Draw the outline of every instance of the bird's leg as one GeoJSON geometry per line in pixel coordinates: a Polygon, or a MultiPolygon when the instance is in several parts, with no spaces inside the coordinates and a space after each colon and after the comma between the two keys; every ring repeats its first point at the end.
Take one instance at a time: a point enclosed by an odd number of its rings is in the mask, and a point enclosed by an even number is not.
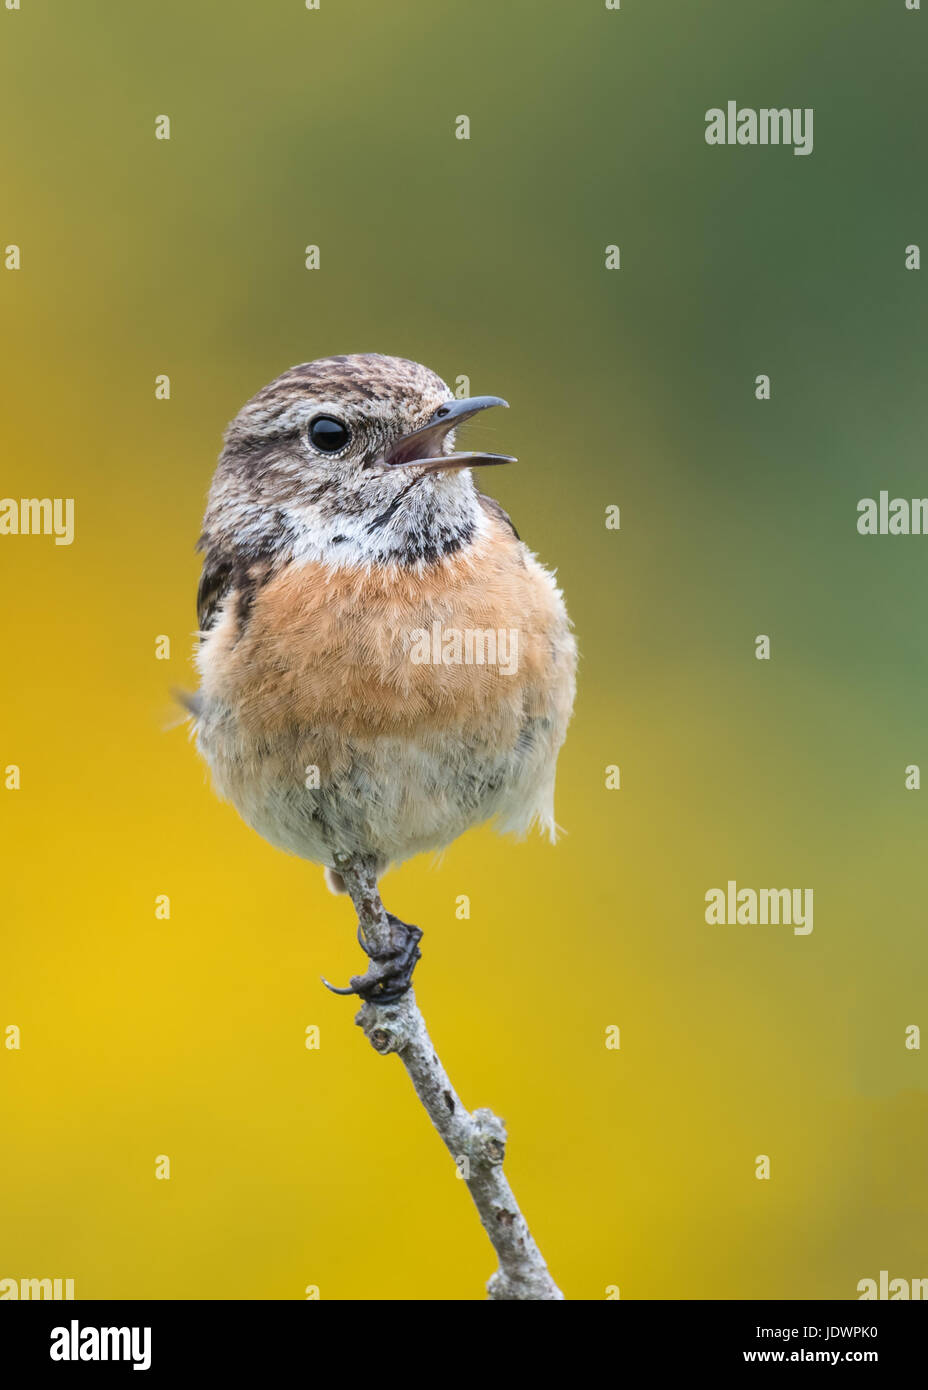
{"type": "Polygon", "coordinates": [[[337,988],[322,980],[333,993],[357,996],[369,1003],[391,1003],[400,998],[410,987],[415,966],[421,955],[418,944],[422,936],[420,928],[401,921],[383,907],[377,887],[375,866],[367,860],[339,863],[338,869],[359,915],[358,942],[371,961],[364,975],[352,977],[348,987],[337,988]]]}

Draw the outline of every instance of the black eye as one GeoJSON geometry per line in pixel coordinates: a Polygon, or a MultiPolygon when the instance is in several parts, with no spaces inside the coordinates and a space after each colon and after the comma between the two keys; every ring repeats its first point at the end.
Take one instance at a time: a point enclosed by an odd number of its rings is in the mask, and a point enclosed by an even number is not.
{"type": "Polygon", "coordinates": [[[318,416],[311,423],[309,427],[309,438],[313,446],[322,452],[334,453],[339,451],[347,445],[350,435],[348,428],[341,422],[333,417],[327,416],[318,416]]]}

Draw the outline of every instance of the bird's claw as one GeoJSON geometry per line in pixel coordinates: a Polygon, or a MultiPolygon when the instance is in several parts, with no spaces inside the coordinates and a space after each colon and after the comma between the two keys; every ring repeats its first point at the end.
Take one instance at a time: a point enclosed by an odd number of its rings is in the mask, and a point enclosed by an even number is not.
{"type": "Polygon", "coordinates": [[[393,950],[378,952],[367,945],[360,924],[358,930],[358,942],[372,962],[364,976],[353,976],[348,987],[335,987],[323,978],[323,982],[331,992],[341,995],[356,995],[366,1002],[383,1004],[397,1001],[411,987],[413,971],[421,955],[418,944],[423,932],[417,927],[403,922],[388,912],[388,918],[395,938],[401,934],[401,944],[393,950]]]}
{"type": "Polygon", "coordinates": [[[335,994],[345,996],[356,993],[356,991],[352,986],[346,987],[337,987],[333,985],[324,977],[320,977],[321,981],[328,990],[335,994]]]}

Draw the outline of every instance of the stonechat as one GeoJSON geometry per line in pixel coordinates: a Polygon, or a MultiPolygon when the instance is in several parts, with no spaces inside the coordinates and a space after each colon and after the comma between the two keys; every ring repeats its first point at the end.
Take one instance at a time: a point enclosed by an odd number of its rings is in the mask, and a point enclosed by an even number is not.
{"type": "MultiPolygon", "coordinates": [[[[286,370],[244,405],[227,430],[208,501],[199,547],[205,556],[198,598],[200,692],[190,700],[198,748],[210,766],[216,789],[269,843],[325,867],[330,888],[342,891],[338,868],[363,859],[378,872],[422,851],[441,849],[470,827],[495,817],[501,829],[524,833],[536,823],[554,839],[554,771],[575,698],[576,647],[564,603],[553,577],[525,546],[502,507],[475,487],[472,469],[516,461],[503,454],[455,451],[455,430],[479,412],[508,403],[494,395],[458,399],[432,370],[404,358],[363,354],[325,358],[286,370]]],[[[341,992],[387,1003],[408,989],[422,933],[392,917],[397,948],[341,992]]]]}

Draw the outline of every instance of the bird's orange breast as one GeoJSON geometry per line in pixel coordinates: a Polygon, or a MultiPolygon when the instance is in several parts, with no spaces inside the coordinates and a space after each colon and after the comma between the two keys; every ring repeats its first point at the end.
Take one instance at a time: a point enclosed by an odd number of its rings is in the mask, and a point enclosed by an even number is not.
{"type": "Polygon", "coordinates": [[[422,733],[437,730],[470,735],[483,731],[492,742],[515,740],[527,717],[549,717],[566,724],[573,690],[574,647],[563,604],[550,576],[503,526],[495,525],[468,547],[417,573],[397,566],[337,568],[318,563],[291,564],[258,589],[244,632],[238,630],[231,601],[200,649],[203,694],[235,708],[242,731],[263,738],[286,729],[332,727],[348,738],[422,733]]]}

